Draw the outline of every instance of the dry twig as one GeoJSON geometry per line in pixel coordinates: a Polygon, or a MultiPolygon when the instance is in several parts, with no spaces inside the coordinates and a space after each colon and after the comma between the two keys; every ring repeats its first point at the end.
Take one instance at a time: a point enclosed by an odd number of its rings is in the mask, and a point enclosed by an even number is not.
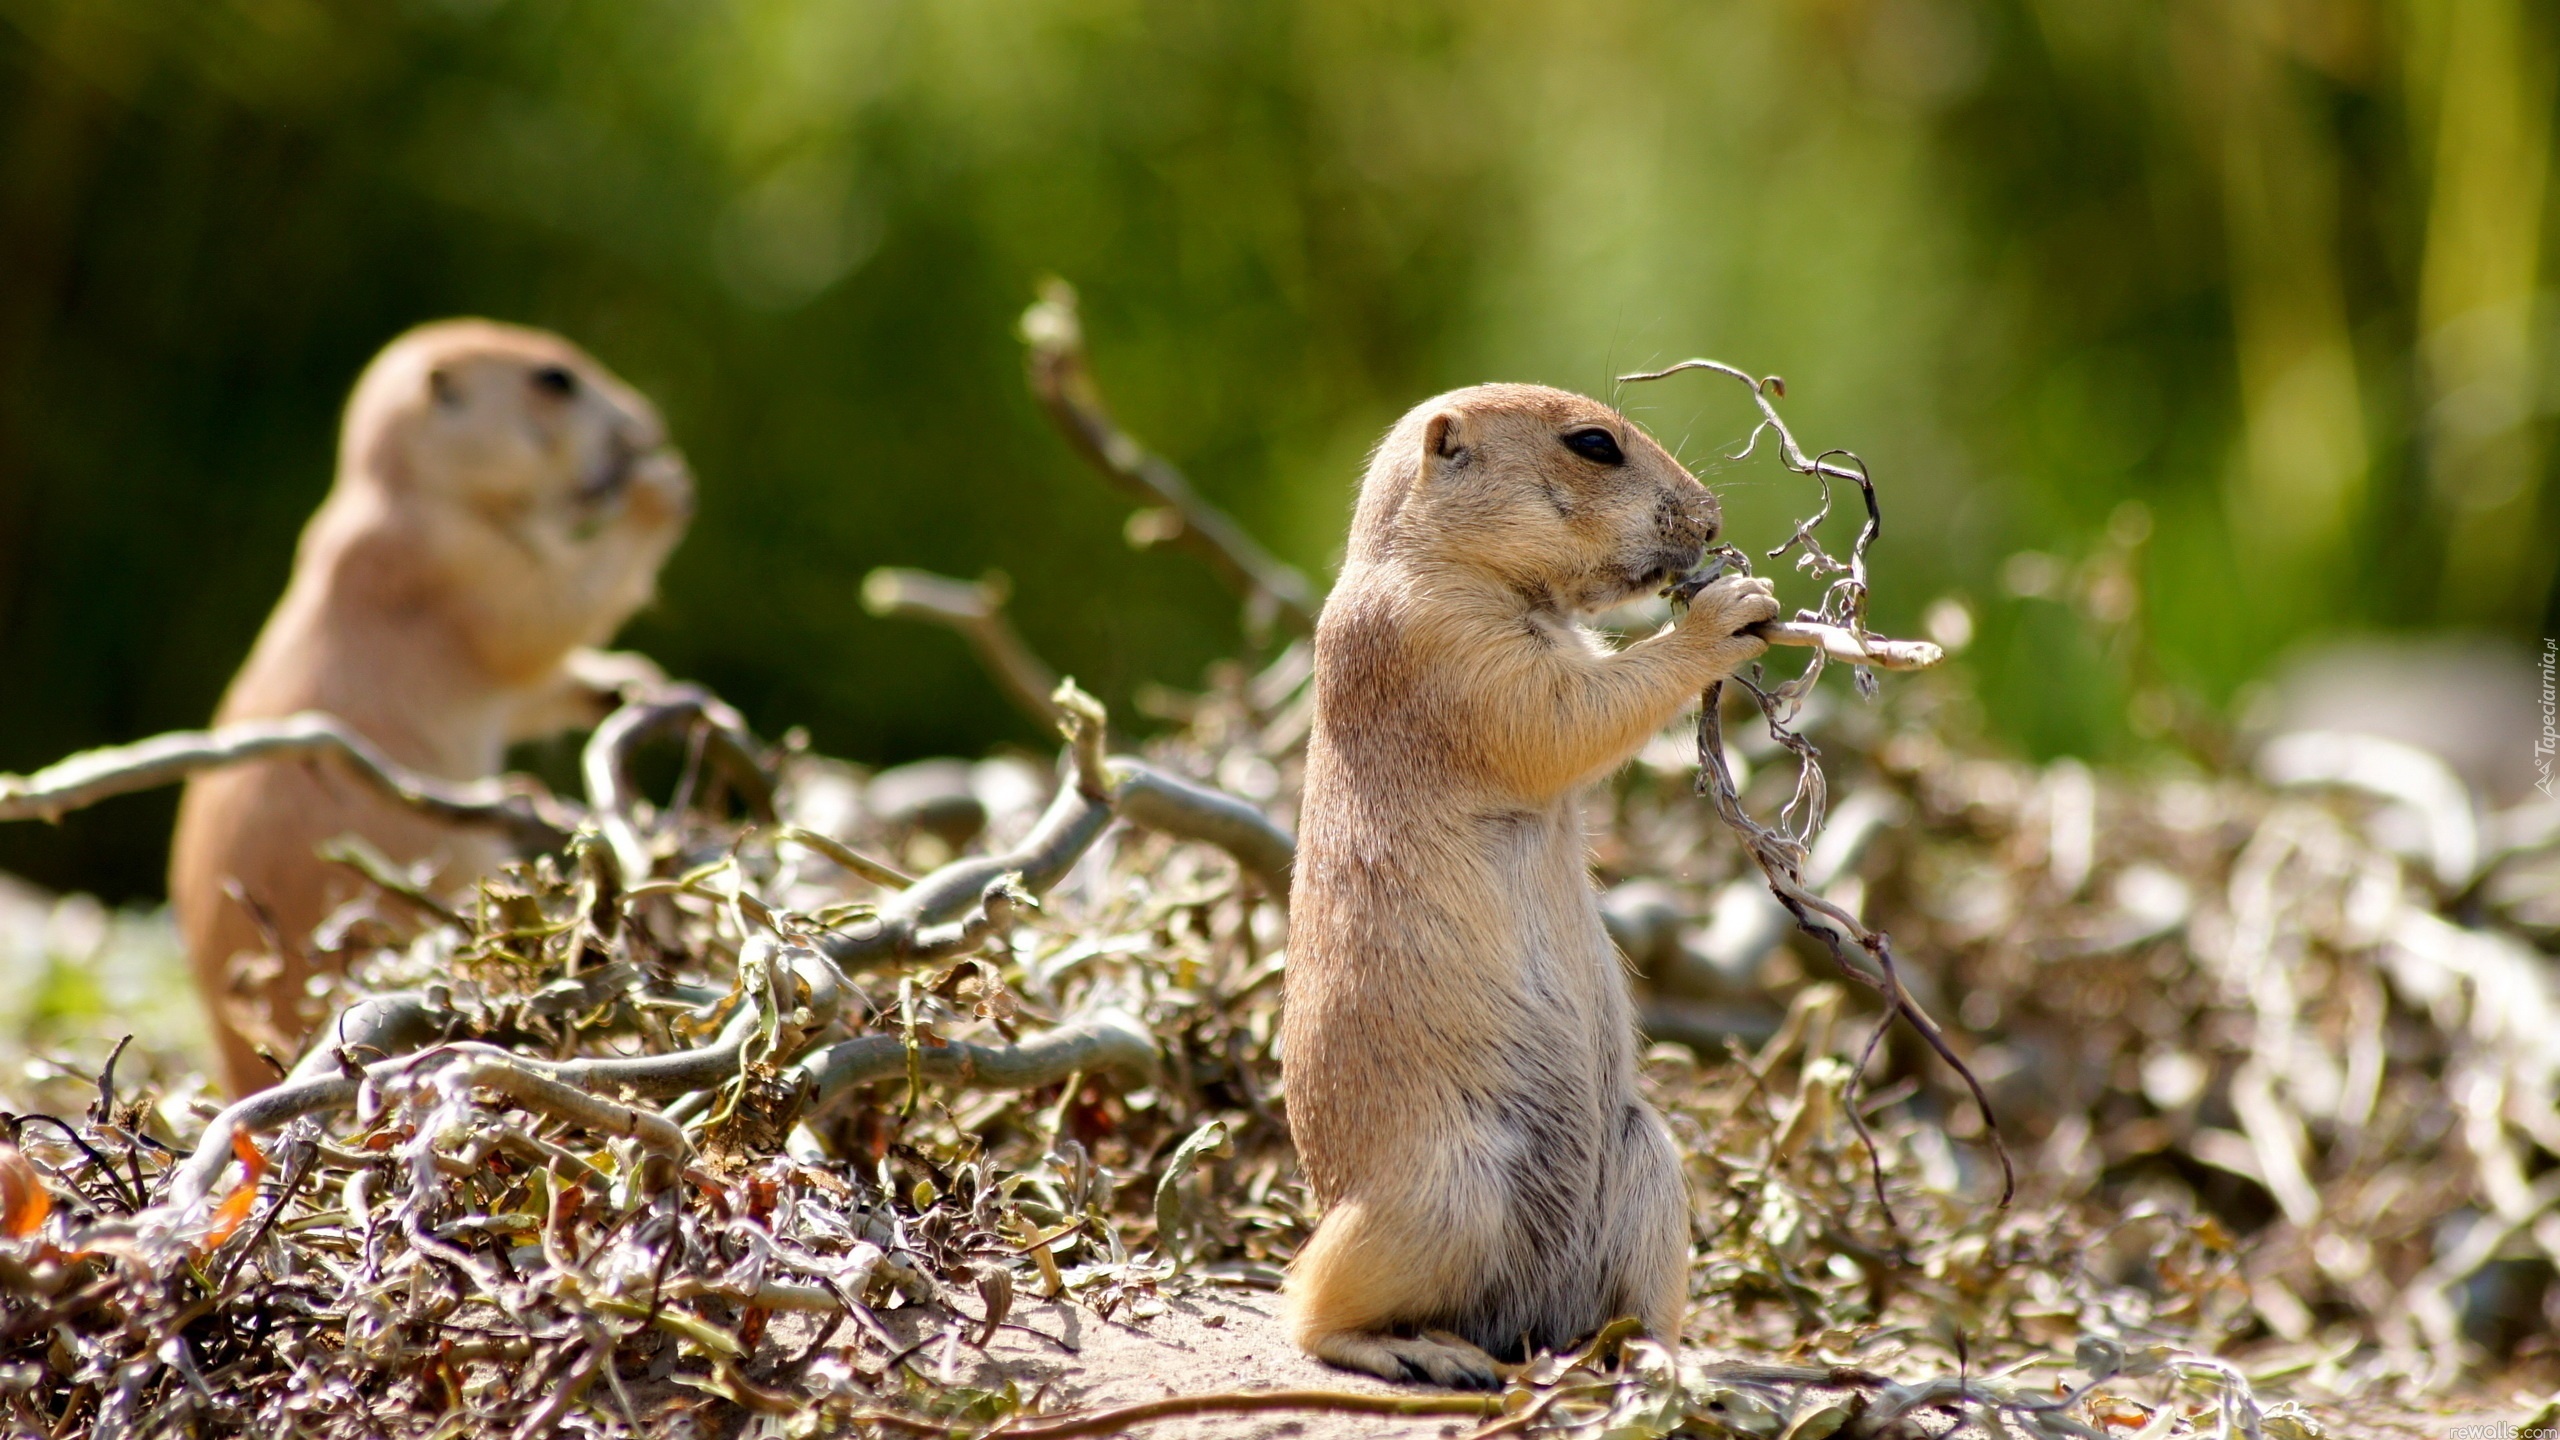
{"type": "Polygon", "coordinates": [[[306,712],[276,720],[246,721],[205,732],[172,732],[132,744],[81,752],[28,776],[0,775],[0,820],[48,820],[115,796],[175,783],[201,771],[255,760],[317,755],[332,755],[380,793],[425,814],[457,823],[502,828],[528,849],[550,849],[564,843],[578,822],[536,785],[518,778],[465,783],[420,774],[389,759],[371,742],[331,715],[306,712]]]}
{"type": "Polygon", "coordinates": [[[1021,321],[1031,388],[1076,453],[1115,484],[1156,508],[1132,518],[1132,543],[1150,544],[1168,539],[1202,558],[1248,601],[1248,620],[1257,631],[1277,620],[1298,633],[1312,632],[1318,601],[1316,589],[1301,572],[1275,558],[1228,516],[1203,500],[1181,472],[1122,430],[1110,415],[1090,370],[1073,286],[1052,278],[1021,321]]]}
{"type": "MultiPolygon", "coordinates": [[[[1817,750],[1785,725],[1794,703],[1810,690],[1828,655],[1843,654],[1863,664],[1882,654],[1896,657],[1887,668],[1925,668],[1942,658],[1936,646],[1871,638],[1864,627],[1869,591],[1865,554],[1881,530],[1873,482],[1856,456],[1836,449],[1808,459],[1771,401],[1785,391],[1778,377],[1759,379],[1719,362],[1697,358],[1658,371],[1622,376],[1621,381],[1654,380],[1698,368],[1740,380],[1749,388],[1762,417],[1735,460],[1750,455],[1762,433],[1775,433],[1785,468],[1812,477],[1822,486],[1822,506],[1769,554],[1773,558],[1800,547],[1799,569],[1834,577],[1819,610],[1801,613],[1787,632],[1758,627],[1764,638],[1811,644],[1816,654],[1804,673],[1771,693],[1748,680],[1739,680],[1761,705],[1772,737],[1798,757],[1800,818],[1792,833],[1760,823],[1744,807],[1726,760],[1721,730],[1722,681],[1700,697],[1697,794],[1712,801],[1720,819],[1740,838],[1776,897],[1803,932],[1824,945],[1841,969],[1884,996],[1886,1016],[1861,1053],[1857,1073],[1861,1079],[1892,1019],[1900,1016],[1956,1072],[1974,1099],[2003,1175],[1998,1204],[2005,1208],[2016,1195],[2015,1168],[1982,1084],[1948,1042],[1942,1028],[1904,987],[1888,936],[1865,928],[1853,914],[1807,889],[1802,875],[1809,844],[1822,825],[1824,784],[1817,750]],[[1865,499],[1866,518],[1846,563],[1825,553],[1814,533],[1829,512],[1833,479],[1855,482],[1865,499]]],[[[1748,573],[1748,561],[1728,547],[1708,571],[1674,588],[1683,602],[1729,565],[1748,573]]],[[[1881,1157],[1867,1136],[1875,1195],[1890,1219],[1881,1157]]],[[[1865,1121],[1853,1099],[1846,1112],[1864,1138],[1865,1121]]],[[[1871,673],[1857,670],[1861,694],[1876,693],[1871,673]]]]}
{"type": "Polygon", "coordinates": [[[1057,675],[1026,646],[1003,612],[1010,588],[1002,576],[991,574],[973,583],[913,569],[883,566],[866,576],[862,590],[864,606],[871,614],[923,620],[948,626],[968,641],[987,670],[1017,707],[1047,727],[1055,728],[1063,718],[1051,698],[1058,685],[1057,675]]]}

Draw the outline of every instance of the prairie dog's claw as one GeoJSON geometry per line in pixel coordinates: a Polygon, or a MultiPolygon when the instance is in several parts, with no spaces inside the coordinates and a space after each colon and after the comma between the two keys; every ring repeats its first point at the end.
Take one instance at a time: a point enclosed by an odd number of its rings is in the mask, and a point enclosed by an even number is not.
{"type": "Polygon", "coordinates": [[[1743,633],[1750,626],[1778,618],[1779,608],[1770,579],[1748,576],[1726,576],[1703,588],[1692,600],[1681,622],[1684,628],[1695,627],[1711,634],[1729,635],[1743,633]]]}
{"type": "Polygon", "coordinates": [[[1464,1390],[1496,1390],[1502,1383],[1491,1356],[1476,1346],[1452,1336],[1432,1338],[1410,1338],[1377,1333],[1345,1332],[1323,1338],[1308,1347],[1321,1359],[1338,1367],[1368,1373],[1390,1381],[1411,1381],[1464,1390]]]}

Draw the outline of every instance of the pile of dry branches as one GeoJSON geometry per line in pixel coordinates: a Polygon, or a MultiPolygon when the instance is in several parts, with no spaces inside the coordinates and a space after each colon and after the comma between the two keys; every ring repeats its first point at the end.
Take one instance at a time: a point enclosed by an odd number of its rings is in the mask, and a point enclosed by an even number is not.
{"type": "MultiPolygon", "coordinates": [[[[1143,756],[1113,753],[1100,706],[1050,677],[1004,623],[999,592],[901,571],[873,577],[873,606],[954,624],[1065,744],[1054,768],[1011,759],[880,774],[758,739],[712,696],[677,689],[628,704],[588,744],[583,797],[422,781],[323,718],[150,742],[0,782],[0,818],[57,811],[239,755],[325,750],[422,809],[510,829],[534,853],[456,910],[392,871],[323,933],[348,966],[332,1022],[278,1087],[220,1112],[97,1077],[83,1113],[12,1115],[0,1164],[0,1397],[13,1427],[49,1434],[654,1434],[768,1413],[794,1429],[1043,1436],[1115,1432],[1149,1417],[1291,1407],[1479,1417],[1476,1434],[1847,1436],[2317,1433],[2295,1403],[2530,1364],[2560,1230],[2560,1018],[2551,1001],[2547,889],[2560,825],[2452,807],[2397,755],[2342,736],[2287,740],[2256,777],[2197,769],[2125,779],[1959,751],[1935,719],[1946,691],[1915,681],[1873,705],[1752,677],[1754,725],[1732,725],[1710,696],[1703,804],[1684,739],[1670,736],[1603,797],[1610,923],[1647,978],[1650,1085],[1689,1157],[1698,1246],[1691,1334],[1723,1358],[1614,1334],[1524,1368],[1503,1397],[1207,1396],[1085,1416],[963,1364],[1038,1295],[1143,1323],[1175,1292],[1272,1287],[1313,1218],[1289,1151],[1274,1050],[1297,773],[1307,722],[1309,591],[1108,420],[1061,292],[1029,318],[1035,384],[1092,459],[1156,503],[1147,538],[1193,537],[1245,593],[1262,661],[1223,668],[1143,756]],[[651,743],[681,754],[667,800],[638,793],[633,761],[651,743]],[[1995,1115],[2021,1160],[2013,1204],[1985,1121],[1995,1115]]],[[[1863,487],[1869,526],[1846,562],[1794,538],[1829,588],[1794,637],[1851,664],[1892,661],[1864,622],[1874,492],[1855,460],[1806,456],[1777,425],[1787,468],[1863,487]]]]}

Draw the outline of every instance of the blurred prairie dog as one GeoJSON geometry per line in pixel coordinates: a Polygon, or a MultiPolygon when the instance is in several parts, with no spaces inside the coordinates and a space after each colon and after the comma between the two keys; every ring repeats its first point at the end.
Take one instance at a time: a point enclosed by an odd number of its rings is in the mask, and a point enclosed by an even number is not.
{"type": "MultiPolygon", "coordinates": [[[[405,766],[456,780],[496,774],[508,743],[600,718],[599,692],[653,671],[645,661],[581,648],[602,643],[653,593],[656,575],[691,515],[692,479],[651,404],[572,343],[545,332],[476,319],[420,326],[390,343],[359,377],[343,417],[335,485],[301,535],[290,583],[216,712],[216,724],[320,710],[339,716],[405,766]]],[[[356,889],[353,877],[315,857],[315,846],[352,833],[401,864],[434,861],[441,886],[463,885],[507,858],[493,834],[436,823],[380,796],[330,761],[293,759],[235,766],[194,777],[182,798],[169,875],[172,902],[234,1093],[260,1089],[274,1077],[235,1022],[234,957],[283,950],[280,969],[252,987],[266,1005],[270,1042],[296,1043],[317,1016],[304,1014],[311,931],[356,889]]]]}
{"type": "Polygon", "coordinates": [[[1442,395],[1408,412],[1375,450],[1360,490],[1345,566],[1316,631],[1316,696],[1291,913],[1282,1056],[1290,1127],[1325,1216],[1288,1275],[1294,1340],[1321,1360],[1386,1377],[1490,1387],[1494,1358],[1563,1347],[1623,1314],[1678,1344],[1690,1247],[1685,1187],[1668,1129],[1637,1093],[1633,1012],[1624,964],[1604,933],[1588,871],[1578,792],[1622,763],[1704,687],[1764,651],[1763,640],[1736,632],[1778,613],[1767,580],[1719,581],[1663,632],[1611,653],[1576,619],[1654,589],[1696,565],[1721,520],[1715,498],[1639,428],[1605,404],[1545,387],[1494,384],[1442,395]]]}

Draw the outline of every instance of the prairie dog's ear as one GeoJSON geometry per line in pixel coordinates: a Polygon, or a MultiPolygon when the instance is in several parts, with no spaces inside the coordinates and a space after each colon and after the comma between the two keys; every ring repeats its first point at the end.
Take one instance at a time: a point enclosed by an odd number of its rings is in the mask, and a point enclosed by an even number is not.
{"type": "Polygon", "coordinates": [[[1424,473],[1464,466],[1471,458],[1469,427],[1466,416],[1461,411],[1445,410],[1432,415],[1423,429],[1424,473]]]}

